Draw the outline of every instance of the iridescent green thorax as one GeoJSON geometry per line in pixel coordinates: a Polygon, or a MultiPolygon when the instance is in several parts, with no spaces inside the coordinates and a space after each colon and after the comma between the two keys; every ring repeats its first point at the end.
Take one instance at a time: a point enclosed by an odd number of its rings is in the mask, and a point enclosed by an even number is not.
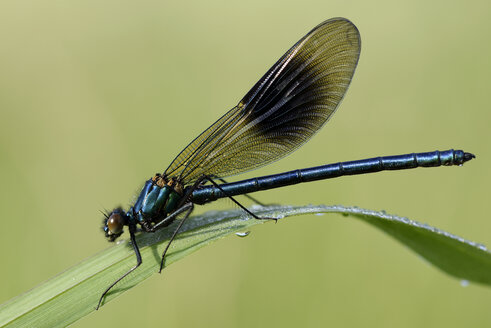
{"type": "Polygon", "coordinates": [[[133,209],[134,216],[139,223],[144,223],[148,226],[159,222],[176,209],[182,197],[182,184],[178,183],[176,179],[168,179],[164,176],[158,174],[146,182],[133,209]]]}

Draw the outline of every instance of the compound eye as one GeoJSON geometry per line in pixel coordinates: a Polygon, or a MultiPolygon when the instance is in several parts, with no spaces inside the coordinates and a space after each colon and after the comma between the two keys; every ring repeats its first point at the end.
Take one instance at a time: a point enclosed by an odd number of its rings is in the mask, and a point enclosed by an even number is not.
{"type": "Polygon", "coordinates": [[[122,214],[118,212],[114,212],[108,217],[107,222],[107,226],[110,235],[119,235],[123,232],[124,222],[125,224],[125,219],[122,214]]]}

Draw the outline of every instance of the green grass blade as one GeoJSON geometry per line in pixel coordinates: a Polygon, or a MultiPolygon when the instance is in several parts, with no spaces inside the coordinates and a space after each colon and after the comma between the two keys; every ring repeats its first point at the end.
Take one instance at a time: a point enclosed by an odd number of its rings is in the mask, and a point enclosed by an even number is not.
{"type": "MultiPolygon", "coordinates": [[[[0,327],[64,327],[93,311],[103,290],[135,264],[135,258],[131,247],[127,241],[101,252],[24,294],[0,306],[0,327]]],[[[279,206],[275,207],[258,207],[254,212],[260,216],[281,218],[294,215],[318,213],[339,213],[360,219],[382,230],[398,240],[447,273],[458,278],[489,285],[491,284],[491,255],[484,246],[463,239],[448,233],[414,221],[380,212],[337,206],[310,206],[298,207],[279,206]]],[[[250,219],[240,210],[212,212],[190,218],[172,245],[166,258],[166,266],[210,243],[233,233],[245,231],[257,224],[261,224],[269,221],[250,219]]],[[[154,234],[140,234],[137,238],[142,253],[143,265],[114,288],[104,301],[106,303],[156,273],[159,267],[161,254],[176,224],[154,234]]]]}

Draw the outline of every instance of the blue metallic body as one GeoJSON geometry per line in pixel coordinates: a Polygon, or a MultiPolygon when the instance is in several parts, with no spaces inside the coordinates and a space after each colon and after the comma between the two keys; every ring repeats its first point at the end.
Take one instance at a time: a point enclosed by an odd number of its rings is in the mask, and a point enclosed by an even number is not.
{"type": "Polygon", "coordinates": [[[272,189],[305,182],[334,178],[347,175],[353,175],[377,172],[387,170],[398,170],[415,168],[420,167],[429,167],[461,165],[475,156],[460,150],[447,150],[430,152],[381,157],[331,164],[315,167],[291,171],[278,174],[254,178],[231,183],[221,184],[219,189],[215,186],[203,186],[197,189],[192,192],[192,202],[198,204],[202,204],[213,201],[220,198],[229,197],[264,190],[272,189]]]}

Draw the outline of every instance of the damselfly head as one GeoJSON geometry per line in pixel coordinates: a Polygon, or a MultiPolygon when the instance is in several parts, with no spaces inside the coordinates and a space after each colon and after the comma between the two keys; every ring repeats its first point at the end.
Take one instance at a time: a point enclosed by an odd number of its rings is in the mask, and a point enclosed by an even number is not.
{"type": "Polygon", "coordinates": [[[118,208],[109,213],[104,215],[105,217],[103,221],[103,230],[107,239],[111,242],[115,241],[123,232],[123,227],[128,224],[128,217],[125,213],[121,208],[118,208]]]}

